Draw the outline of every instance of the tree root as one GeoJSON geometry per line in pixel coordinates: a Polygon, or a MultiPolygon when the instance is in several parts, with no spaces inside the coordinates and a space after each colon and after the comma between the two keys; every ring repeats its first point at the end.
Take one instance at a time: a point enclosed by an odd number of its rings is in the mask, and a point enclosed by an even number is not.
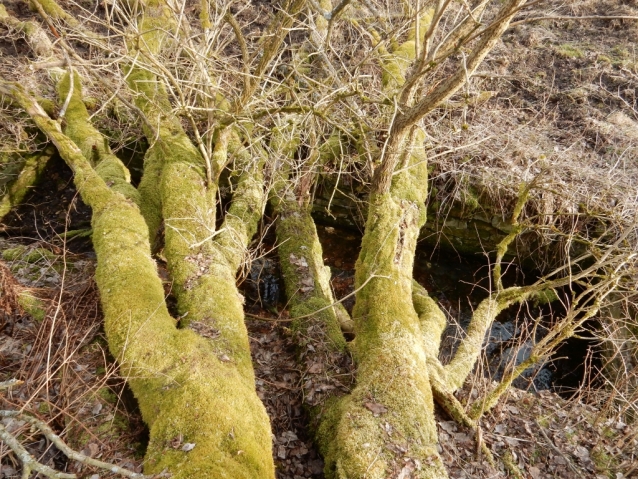
{"type": "Polygon", "coordinates": [[[479,423],[468,416],[463,406],[453,394],[445,390],[436,380],[431,379],[434,399],[445,411],[448,415],[458,423],[470,429],[474,432],[478,454],[483,454],[491,466],[495,467],[496,463],[493,455],[491,451],[482,439],[482,432],[479,423]]]}

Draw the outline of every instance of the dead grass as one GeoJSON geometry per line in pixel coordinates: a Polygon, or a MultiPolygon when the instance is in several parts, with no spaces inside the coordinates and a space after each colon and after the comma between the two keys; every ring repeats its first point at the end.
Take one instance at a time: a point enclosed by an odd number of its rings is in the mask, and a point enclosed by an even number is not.
{"type": "MultiPolygon", "coordinates": [[[[27,412],[46,422],[70,446],[88,455],[134,470],[141,466],[135,444],[143,440],[143,424],[133,409],[127,410],[123,401],[127,398],[122,380],[118,379],[117,370],[110,358],[100,331],[102,318],[99,309],[98,295],[92,280],[92,267],[89,262],[85,269],[71,272],[66,276],[66,281],[57,288],[39,289],[38,295],[46,305],[47,316],[39,323],[11,302],[12,291],[23,288],[12,276],[7,267],[3,265],[3,316],[8,319],[1,332],[3,348],[0,354],[0,380],[20,379],[23,383],[0,396],[0,409],[27,412]]],[[[30,453],[43,463],[60,470],[85,474],[93,472],[77,463],[71,463],[38,433],[21,419],[2,419],[4,426],[26,446],[30,453]]],[[[0,459],[3,465],[5,477],[17,477],[21,462],[4,446],[0,446],[0,459]]],[[[69,264],[79,258],[69,254],[69,264]]]]}

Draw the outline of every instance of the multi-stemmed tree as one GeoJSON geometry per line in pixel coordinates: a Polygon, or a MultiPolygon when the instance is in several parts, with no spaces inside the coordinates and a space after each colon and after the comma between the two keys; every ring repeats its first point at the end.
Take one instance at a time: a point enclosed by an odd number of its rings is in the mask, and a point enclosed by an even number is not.
{"type": "MultiPolygon", "coordinates": [[[[277,215],[276,230],[289,307],[298,331],[320,331],[321,341],[314,354],[351,352],[357,366],[356,383],[345,397],[322,397],[312,403],[319,425],[316,436],[326,462],[326,477],[353,478],[413,477],[440,478],[448,476],[437,451],[434,400],[465,426],[478,430],[478,420],[523,369],[544,356],[598,310],[603,299],[627,273],[633,228],[605,229],[606,247],[590,236],[581,256],[528,286],[504,287],[500,263],[523,226],[518,221],[535,184],[522,185],[505,236],[495,252],[491,292],[476,308],[465,337],[448,365],[437,359],[446,315],[412,276],[417,237],[426,217],[428,165],[422,120],[460,91],[526,3],[522,0],[463,2],[427,1],[288,0],[260,3],[163,0],[113,0],[85,10],[82,3],[30,0],[34,18],[26,19],[0,5],[0,22],[25,38],[34,56],[0,81],[5,115],[26,135],[2,138],[23,150],[43,133],[74,172],[76,188],[92,211],[92,237],[98,263],[96,275],[110,349],[132,388],[150,432],[145,469],[151,474],[166,470],[179,478],[274,478],[269,420],[256,394],[242,302],[235,278],[267,206],[277,215]],[[576,283],[561,324],[537,345],[529,359],[468,410],[454,396],[475,366],[486,332],[501,310],[576,283]],[[311,212],[316,179],[328,175],[354,178],[367,190],[367,217],[355,278],[356,303],[351,318],[333,296],[311,212]],[[129,171],[108,145],[121,132],[104,130],[106,116],[114,116],[147,143],[142,176],[136,188],[131,184],[129,171]],[[169,313],[154,257],[159,251],[166,260],[177,305],[177,317],[169,313]],[[353,342],[344,341],[344,328],[354,333],[353,342]]],[[[13,153],[24,172],[3,200],[10,206],[21,199],[25,188],[52,152],[13,153]]],[[[479,101],[466,95],[461,103],[479,101]]]]}

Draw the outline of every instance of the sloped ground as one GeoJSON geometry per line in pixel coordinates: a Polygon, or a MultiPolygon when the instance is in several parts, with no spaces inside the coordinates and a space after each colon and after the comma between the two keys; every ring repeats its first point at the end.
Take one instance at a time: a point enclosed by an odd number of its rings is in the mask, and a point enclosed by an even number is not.
{"type": "MultiPolygon", "coordinates": [[[[580,233],[587,227],[578,215],[600,215],[620,221],[633,218],[636,213],[635,193],[638,183],[638,60],[635,46],[638,36],[638,20],[604,19],[569,20],[559,18],[515,25],[504,36],[473,78],[469,87],[431,117],[427,130],[430,136],[433,196],[430,211],[438,211],[437,232],[444,231],[440,241],[454,245],[453,237],[477,239],[474,226],[495,226],[493,214],[505,219],[509,216],[520,184],[541,175],[524,215],[537,225],[540,239],[528,234],[517,246],[523,253],[550,240],[557,241],[556,230],[580,233]],[[475,223],[464,221],[448,221],[453,219],[476,219],[475,223]]],[[[588,0],[563,4],[551,10],[543,4],[524,16],[637,16],[637,2],[588,0]]]]}

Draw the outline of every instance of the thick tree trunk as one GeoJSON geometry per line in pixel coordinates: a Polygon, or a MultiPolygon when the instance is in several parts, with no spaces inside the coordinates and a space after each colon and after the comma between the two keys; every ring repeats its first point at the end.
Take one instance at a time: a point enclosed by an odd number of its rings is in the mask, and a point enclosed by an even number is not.
{"type": "MultiPolygon", "coordinates": [[[[222,268],[214,264],[209,269],[216,272],[216,276],[207,271],[192,278],[189,292],[195,292],[198,308],[209,307],[210,316],[200,317],[202,309],[194,310],[193,320],[203,322],[198,328],[176,329],[176,320],[169,315],[164,300],[164,292],[155,263],[151,257],[147,225],[133,203],[107,186],[74,143],[60,132],[57,123],[51,121],[39,107],[17,87],[4,84],[4,91],[19,100],[41,130],[46,133],[75,172],[75,183],[84,200],[93,210],[93,241],[98,260],[96,277],[105,317],[105,327],[111,351],[119,361],[137,399],[144,419],[151,431],[145,466],[150,474],[168,469],[174,477],[193,478],[201,477],[256,478],[274,477],[269,421],[262,404],[256,396],[240,297],[236,291],[234,274],[240,254],[223,257],[222,268]],[[223,293],[231,297],[230,303],[223,301],[223,293]],[[205,301],[204,294],[214,297],[205,301]]],[[[259,201],[263,185],[252,173],[240,182],[233,219],[228,225],[226,238],[220,238],[220,249],[226,250],[248,240],[260,214],[259,201]],[[253,225],[246,230],[245,223],[253,225]]],[[[197,249],[190,254],[199,260],[197,249]]],[[[190,302],[182,300],[186,308],[190,302]]]]}
{"type": "Polygon", "coordinates": [[[402,472],[421,478],[442,478],[447,476],[437,451],[437,437],[432,394],[420,319],[413,305],[412,270],[418,232],[425,219],[425,198],[427,191],[427,167],[422,148],[422,132],[413,132],[407,154],[396,160],[409,162],[413,167],[396,176],[388,193],[378,193],[371,195],[367,224],[356,269],[355,286],[359,289],[353,314],[356,336],[354,350],[357,367],[357,385],[350,395],[340,400],[322,424],[320,433],[326,446],[326,471],[330,478],[386,478],[402,472]]]}

